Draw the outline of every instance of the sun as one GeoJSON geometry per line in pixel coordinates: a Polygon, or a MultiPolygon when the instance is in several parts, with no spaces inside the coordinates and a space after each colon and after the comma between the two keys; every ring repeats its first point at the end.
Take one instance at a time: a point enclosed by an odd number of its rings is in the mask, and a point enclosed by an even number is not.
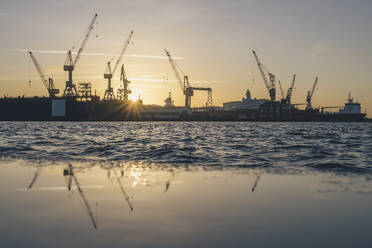
{"type": "Polygon", "coordinates": [[[129,97],[130,100],[134,102],[138,100],[139,100],[139,95],[137,94],[130,94],[129,97]]]}

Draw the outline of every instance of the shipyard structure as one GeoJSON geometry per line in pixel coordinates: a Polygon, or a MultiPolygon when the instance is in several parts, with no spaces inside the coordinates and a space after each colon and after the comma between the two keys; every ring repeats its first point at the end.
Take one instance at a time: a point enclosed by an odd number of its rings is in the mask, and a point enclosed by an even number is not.
{"type": "Polygon", "coordinates": [[[212,98],[212,87],[200,87],[190,84],[189,79],[178,66],[168,50],[164,50],[185,98],[185,103],[183,107],[175,106],[170,92],[163,105],[146,105],[140,100],[134,101],[128,100],[131,93],[129,87],[130,81],[127,79],[124,64],[121,64],[121,60],[133,36],[132,30],[122,47],[115,63],[111,66],[111,61],[106,62],[106,69],[102,78],[107,80],[107,86],[103,99],[93,93],[91,82],[80,82],[76,84],[73,80],[73,72],[76,67],[97,19],[97,13],[90,24],[79,47],[76,52],[72,49],[68,51],[66,61],[62,69],[68,73],[68,77],[63,93],[56,89],[52,78],[47,78],[41,66],[31,51],[27,51],[48,93],[48,97],[6,97],[0,98],[0,121],[367,121],[366,114],[361,112],[361,104],[353,100],[350,94],[344,106],[325,106],[318,108],[312,108],[312,98],[318,82],[317,76],[311,90],[307,92],[306,103],[291,103],[296,76],[294,74],[292,82],[285,95],[280,81],[276,82],[276,77],[261,62],[254,50],[253,54],[270,99],[257,99],[252,97],[251,93],[248,89],[242,100],[223,103],[223,107],[214,106],[212,98]],[[204,108],[191,108],[191,101],[195,91],[203,91],[207,93],[207,98],[204,108]],[[111,84],[112,79],[120,67],[120,88],[115,92],[111,84]],[[281,97],[278,101],[276,97],[277,83],[279,87],[281,97]],[[327,109],[338,108],[337,112],[328,112],[327,109]],[[298,109],[299,105],[305,105],[305,109],[298,109]]]}

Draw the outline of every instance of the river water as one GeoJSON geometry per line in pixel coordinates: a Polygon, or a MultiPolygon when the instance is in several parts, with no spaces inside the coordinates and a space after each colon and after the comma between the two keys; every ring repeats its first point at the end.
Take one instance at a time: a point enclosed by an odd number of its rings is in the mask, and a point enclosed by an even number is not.
{"type": "Polygon", "coordinates": [[[151,122],[86,122],[82,123],[66,122],[2,122],[0,126],[0,198],[0,247],[7,247],[189,247],[354,247],[371,247],[372,243],[369,228],[372,223],[372,125],[368,123],[275,123],[151,122]]]}

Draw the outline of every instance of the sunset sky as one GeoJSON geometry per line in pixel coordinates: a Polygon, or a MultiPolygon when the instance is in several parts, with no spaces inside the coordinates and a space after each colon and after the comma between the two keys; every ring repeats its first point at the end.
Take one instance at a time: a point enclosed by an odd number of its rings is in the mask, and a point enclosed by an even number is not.
{"type": "MultiPolygon", "coordinates": [[[[186,1],[170,0],[76,0],[56,1],[52,0],[12,1],[5,0],[0,2],[0,95],[19,96],[47,95],[29,56],[24,50],[31,49],[47,74],[53,77],[57,88],[64,90],[67,73],[62,70],[67,51],[81,38],[94,14],[98,13],[97,25],[93,31],[82,56],[73,74],[74,83],[90,81],[101,97],[107,84],[103,77],[107,61],[117,54],[131,30],[135,31],[133,42],[128,48],[123,60],[134,96],[140,94],[145,104],[161,104],[171,91],[176,105],[184,105],[184,97],[163,51],[167,49],[175,57],[178,64],[189,77],[192,86],[212,87],[214,105],[220,105],[224,102],[242,99],[246,89],[250,89],[254,98],[269,98],[253,57],[252,49],[256,50],[263,63],[282,83],[286,92],[294,72],[297,76],[293,99],[294,103],[304,103],[307,91],[311,89],[315,77],[319,76],[319,83],[313,98],[313,106],[342,106],[349,91],[362,105],[362,110],[372,117],[372,49],[372,0],[313,0],[309,1],[269,0],[254,1],[250,0],[233,1],[221,0],[190,0],[186,1]],[[27,83],[31,79],[31,88],[27,83]]],[[[197,92],[192,100],[192,106],[203,106],[207,98],[206,92],[197,92]]],[[[119,69],[113,82],[115,93],[119,83],[119,69]]]]}

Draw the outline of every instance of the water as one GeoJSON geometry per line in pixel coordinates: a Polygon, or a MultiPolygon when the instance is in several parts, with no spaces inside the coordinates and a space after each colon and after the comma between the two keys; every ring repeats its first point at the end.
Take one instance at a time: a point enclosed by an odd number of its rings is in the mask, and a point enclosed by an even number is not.
{"type": "Polygon", "coordinates": [[[90,123],[2,122],[0,128],[0,199],[0,247],[64,247],[68,246],[85,247],[248,247],[371,247],[372,241],[369,230],[372,219],[371,209],[372,205],[372,125],[368,123],[220,123],[188,122],[140,123],[134,122],[90,123]],[[71,191],[67,190],[70,176],[63,172],[72,164],[71,191]]]}
{"type": "Polygon", "coordinates": [[[250,168],[254,167],[286,172],[310,169],[370,173],[372,164],[372,125],[368,123],[206,123],[202,122],[172,123],[124,123],[120,122],[110,123],[32,123],[6,122],[0,126],[0,156],[5,159],[14,158],[54,162],[63,161],[83,161],[100,163],[109,161],[124,162],[132,161],[173,165],[195,165],[207,167],[239,167],[250,168]]]}

